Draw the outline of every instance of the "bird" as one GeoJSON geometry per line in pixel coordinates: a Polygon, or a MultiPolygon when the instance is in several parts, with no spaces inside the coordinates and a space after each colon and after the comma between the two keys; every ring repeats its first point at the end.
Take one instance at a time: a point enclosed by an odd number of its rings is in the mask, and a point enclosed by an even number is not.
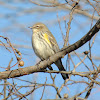
{"type": "MultiPolygon", "coordinates": [[[[35,23],[32,27],[28,27],[31,28],[33,33],[32,36],[32,46],[35,53],[42,61],[49,58],[51,56],[58,52],[60,50],[55,38],[46,25],[40,22],[37,23],[35,23]]],[[[59,71],[66,71],[62,63],[61,58],[55,62],[53,63],[58,67],[59,71]]],[[[65,80],[69,78],[68,74],[61,73],[63,79],[65,80]]],[[[50,66],[47,67],[51,70],[52,70],[54,69],[50,66]]]]}

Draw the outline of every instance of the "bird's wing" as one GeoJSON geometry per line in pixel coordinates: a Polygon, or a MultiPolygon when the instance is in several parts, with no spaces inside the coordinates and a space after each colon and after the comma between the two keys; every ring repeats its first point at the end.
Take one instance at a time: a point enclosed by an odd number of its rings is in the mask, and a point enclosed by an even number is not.
{"type": "Polygon", "coordinates": [[[54,37],[50,32],[51,31],[47,32],[50,34],[44,33],[43,35],[45,40],[54,51],[55,52],[59,51],[59,47],[54,37]]]}

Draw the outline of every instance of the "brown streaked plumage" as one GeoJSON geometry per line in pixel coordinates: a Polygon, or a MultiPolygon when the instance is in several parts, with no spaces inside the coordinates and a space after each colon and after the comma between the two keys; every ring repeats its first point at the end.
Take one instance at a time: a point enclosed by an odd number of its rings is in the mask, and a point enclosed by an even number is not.
{"type": "MultiPolygon", "coordinates": [[[[33,32],[32,37],[32,46],[36,55],[42,60],[48,59],[48,58],[54,54],[59,51],[59,47],[54,37],[47,27],[42,23],[37,23],[35,24],[31,27],[29,28],[31,28],[33,32]]],[[[60,58],[59,60],[55,62],[56,67],[57,66],[60,71],[66,71],[63,66],[60,58]]],[[[67,76],[69,75],[67,74],[61,74],[64,80],[70,77],[67,76]]],[[[49,66],[49,69],[52,70],[52,67],[49,66]]]]}

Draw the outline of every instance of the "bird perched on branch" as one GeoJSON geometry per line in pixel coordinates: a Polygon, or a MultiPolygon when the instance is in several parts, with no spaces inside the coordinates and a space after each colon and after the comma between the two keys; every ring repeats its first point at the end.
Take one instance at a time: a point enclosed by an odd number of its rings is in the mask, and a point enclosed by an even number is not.
{"type": "MultiPolygon", "coordinates": [[[[54,54],[59,51],[59,47],[56,41],[56,40],[52,34],[46,26],[47,25],[45,25],[42,23],[38,23],[34,24],[32,27],[28,27],[31,28],[33,32],[32,39],[32,46],[36,55],[42,60],[48,59],[48,58],[54,54]]],[[[62,63],[61,59],[59,59],[59,60],[55,62],[55,64],[58,68],[60,71],[66,71],[63,66],[62,63]]],[[[68,74],[65,74],[63,73],[61,74],[64,80],[68,78],[69,78],[68,74]]],[[[52,67],[48,66],[49,69],[52,70],[53,70],[52,67]]]]}

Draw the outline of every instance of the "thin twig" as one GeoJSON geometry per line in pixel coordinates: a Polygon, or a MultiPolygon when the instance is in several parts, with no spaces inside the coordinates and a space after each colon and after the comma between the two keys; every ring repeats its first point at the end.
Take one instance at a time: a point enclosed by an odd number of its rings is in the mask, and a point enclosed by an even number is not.
{"type": "Polygon", "coordinates": [[[47,76],[46,79],[44,86],[44,87],[41,98],[39,99],[42,100],[45,88],[47,80],[47,76]]]}

